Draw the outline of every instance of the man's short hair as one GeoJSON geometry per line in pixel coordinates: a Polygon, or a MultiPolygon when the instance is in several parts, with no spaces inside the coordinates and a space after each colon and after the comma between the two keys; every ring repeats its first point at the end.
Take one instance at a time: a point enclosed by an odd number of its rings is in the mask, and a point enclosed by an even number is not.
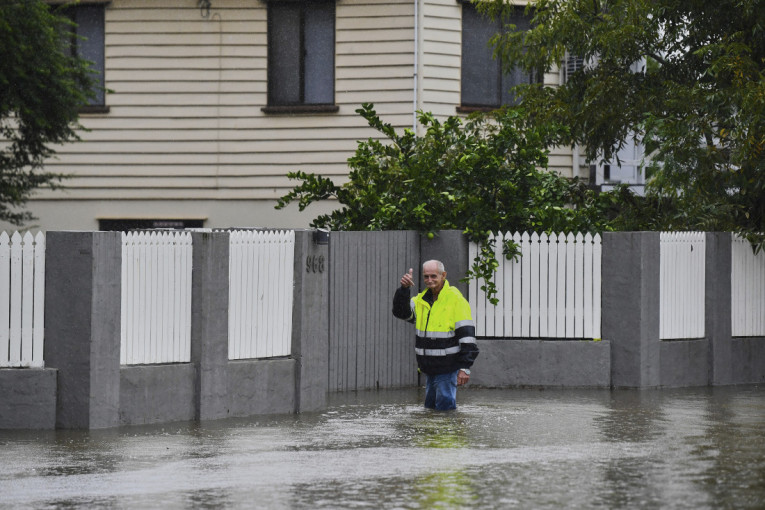
{"type": "Polygon", "coordinates": [[[445,272],[445,268],[443,263],[441,261],[433,259],[434,260],[429,260],[424,262],[423,265],[423,270],[424,270],[425,265],[431,263],[436,263],[439,273],[441,273],[445,272]]]}

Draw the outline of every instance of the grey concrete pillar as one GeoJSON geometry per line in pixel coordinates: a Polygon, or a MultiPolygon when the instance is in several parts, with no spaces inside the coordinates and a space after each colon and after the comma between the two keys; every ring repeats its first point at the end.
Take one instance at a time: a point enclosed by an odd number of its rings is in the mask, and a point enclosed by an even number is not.
{"type": "Polygon", "coordinates": [[[193,232],[192,236],[193,254],[191,321],[191,362],[196,366],[195,392],[196,398],[196,419],[203,420],[223,418],[228,415],[228,307],[229,299],[229,234],[225,232],[193,232]]]}
{"type": "Polygon", "coordinates": [[[117,426],[119,421],[121,282],[121,234],[117,232],[48,232],[46,238],[46,275],[44,359],[47,367],[58,369],[58,390],[56,408],[56,426],[60,428],[103,428],[117,426]]]}
{"type": "Polygon", "coordinates": [[[660,385],[660,288],[659,284],[660,254],[660,234],[656,232],[616,232],[602,234],[602,338],[611,342],[612,363],[611,374],[613,387],[652,387],[660,385]]]}
{"type": "Polygon", "coordinates": [[[732,237],[731,233],[717,233],[706,233],[705,304],[705,313],[706,321],[705,326],[706,336],[709,341],[709,383],[713,385],[724,385],[733,383],[731,303],[731,251],[732,237]]]}
{"type": "MultiPolygon", "coordinates": [[[[467,237],[460,230],[442,230],[432,240],[421,236],[420,250],[421,256],[421,264],[428,260],[439,260],[443,262],[447,273],[447,279],[452,286],[456,286],[466,298],[468,290],[468,283],[459,281],[465,277],[472,262],[469,257],[467,237]]],[[[414,284],[421,287],[421,281],[414,284]]]]}
{"type": "Polygon", "coordinates": [[[305,230],[296,230],[295,238],[292,356],[296,363],[295,398],[295,412],[304,412],[325,409],[327,402],[329,361],[329,340],[328,247],[323,236],[314,236],[314,232],[305,230]]]}

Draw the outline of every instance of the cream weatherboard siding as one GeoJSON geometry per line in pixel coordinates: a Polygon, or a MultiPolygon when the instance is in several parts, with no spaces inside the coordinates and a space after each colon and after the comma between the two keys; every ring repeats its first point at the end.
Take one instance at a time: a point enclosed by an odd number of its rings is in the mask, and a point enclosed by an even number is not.
{"type": "MultiPolygon", "coordinates": [[[[213,0],[209,16],[204,17],[195,0],[114,0],[105,7],[105,73],[108,113],[81,115],[82,141],[61,147],[46,168],[68,175],[61,190],[39,192],[29,204],[30,211],[41,219],[36,223],[43,229],[95,229],[100,218],[156,218],[201,219],[210,227],[233,226],[305,227],[314,216],[331,208],[332,203],[312,207],[301,215],[293,205],[284,211],[274,211],[275,200],[295,185],[285,176],[292,169],[329,175],[341,183],[348,171],[346,160],[353,154],[358,140],[377,135],[355,111],[362,102],[373,102],[384,120],[400,130],[412,126],[415,106],[443,117],[455,114],[460,98],[461,4],[450,0],[386,0],[340,0],[336,1],[335,64],[335,101],[340,110],[332,113],[266,114],[262,110],[267,100],[267,4],[258,0],[213,0]],[[417,81],[415,77],[415,45],[418,49],[417,81]]],[[[550,166],[565,175],[571,175],[571,150],[555,151],[550,166]]],[[[545,80],[556,82],[557,74],[545,80]]]]}
{"type": "Polygon", "coordinates": [[[431,112],[438,117],[443,118],[456,114],[456,108],[460,103],[461,51],[461,4],[454,0],[422,0],[421,6],[420,25],[421,57],[419,66],[421,78],[420,84],[421,92],[418,104],[418,109],[431,112]]]}

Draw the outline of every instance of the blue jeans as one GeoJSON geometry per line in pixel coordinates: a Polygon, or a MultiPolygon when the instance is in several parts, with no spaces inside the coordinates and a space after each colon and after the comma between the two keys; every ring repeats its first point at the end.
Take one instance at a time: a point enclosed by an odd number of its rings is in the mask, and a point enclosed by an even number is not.
{"type": "Polygon", "coordinates": [[[449,410],[456,409],[456,399],[458,370],[451,373],[432,375],[426,375],[426,384],[425,407],[438,410],[449,410]]]}

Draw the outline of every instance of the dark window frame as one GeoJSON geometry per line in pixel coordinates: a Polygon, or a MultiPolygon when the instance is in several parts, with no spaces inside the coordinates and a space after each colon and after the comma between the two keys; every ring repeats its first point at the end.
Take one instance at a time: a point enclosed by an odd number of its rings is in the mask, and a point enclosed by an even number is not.
{"type": "Polygon", "coordinates": [[[94,63],[98,73],[97,83],[95,84],[96,94],[89,104],[82,106],[79,111],[84,114],[93,113],[108,113],[110,109],[106,102],[107,95],[105,74],[106,70],[105,39],[106,29],[105,16],[106,2],[96,2],[84,2],[73,5],[68,5],[63,8],[62,14],[75,24],[73,28],[72,38],[69,42],[69,50],[72,55],[79,56],[82,50],[83,38],[87,40],[93,37],[82,33],[78,18],[77,11],[83,12],[87,9],[98,9],[99,32],[98,37],[101,42],[99,49],[97,62],[88,56],[81,57],[94,63]]]}
{"type": "MultiPolygon", "coordinates": [[[[479,14],[472,3],[468,1],[458,0],[462,8],[462,33],[460,91],[460,104],[456,108],[457,113],[469,113],[481,111],[492,111],[507,105],[514,104],[513,102],[503,102],[503,97],[507,91],[503,91],[503,87],[504,77],[510,74],[503,71],[501,61],[494,59],[496,62],[496,69],[491,72],[496,72],[497,89],[495,101],[488,103],[464,102],[464,92],[466,80],[464,74],[465,48],[465,25],[464,27],[465,8],[473,9],[475,14],[479,14]]],[[[522,83],[542,83],[542,73],[538,73],[530,72],[525,77],[527,81],[514,84],[516,85],[522,83]]],[[[501,20],[495,20],[485,19],[486,23],[495,23],[497,33],[504,28],[501,20]]],[[[515,15],[519,17],[524,16],[524,6],[515,6],[515,15]]]]}
{"type": "MultiPolygon", "coordinates": [[[[282,113],[330,113],[339,111],[339,106],[335,105],[336,83],[335,63],[336,33],[336,0],[319,0],[324,4],[331,5],[332,17],[331,46],[331,68],[332,98],[327,102],[306,102],[306,50],[305,46],[306,30],[305,20],[310,14],[309,10],[318,1],[280,0],[276,2],[268,2],[267,25],[267,105],[260,109],[265,113],[277,114],[282,113]],[[299,76],[298,102],[286,102],[278,100],[274,96],[275,79],[274,74],[279,66],[273,49],[275,45],[273,25],[276,21],[272,9],[274,4],[291,4],[299,7],[299,60],[296,64],[299,76]]],[[[285,65],[292,65],[291,62],[285,65]]]]}

